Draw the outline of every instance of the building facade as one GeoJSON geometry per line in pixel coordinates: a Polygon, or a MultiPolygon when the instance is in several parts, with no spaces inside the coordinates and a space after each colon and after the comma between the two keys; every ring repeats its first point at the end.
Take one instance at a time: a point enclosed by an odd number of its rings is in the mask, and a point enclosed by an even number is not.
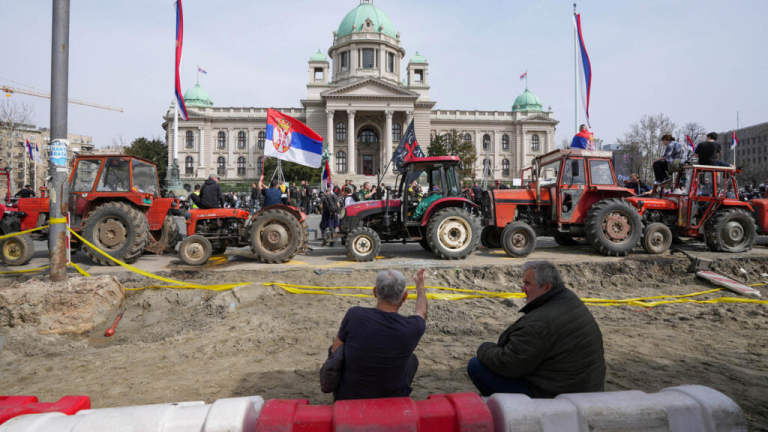
{"type": "MultiPolygon", "coordinates": [[[[493,178],[509,180],[516,178],[533,157],[554,149],[555,127],[558,122],[553,118],[551,109],[545,110],[537,97],[527,89],[511,105],[510,111],[447,110],[435,109],[437,102],[430,98],[430,63],[417,52],[405,64],[406,52],[401,43],[401,36],[387,15],[370,0],[360,0],[360,4],[346,15],[333,35],[333,42],[325,55],[320,50],[310,56],[306,99],[301,100],[301,107],[277,109],[305,123],[324,138],[324,145],[331,155],[330,163],[332,174],[358,181],[384,170],[408,125],[413,121],[418,142],[425,152],[432,136],[440,136],[455,130],[475,145],[478,157],[475,167],[478,179],[482,176],[484,162],[490,166],[493,178]]],[[[246,182],[260,176],[264,151],[267,108],[217,107],[201,85],[197,84],[183,95],[190,121],[179,121],[178,157],[182,185],[197,183],[216,172],[224,182],[246,182]]],[[[173,153],[173,106],[165,113],[163,126],[169,146],[169,162],[173,153]]],[[[387,176],[393,176],[391,167],[387,176]]]]}

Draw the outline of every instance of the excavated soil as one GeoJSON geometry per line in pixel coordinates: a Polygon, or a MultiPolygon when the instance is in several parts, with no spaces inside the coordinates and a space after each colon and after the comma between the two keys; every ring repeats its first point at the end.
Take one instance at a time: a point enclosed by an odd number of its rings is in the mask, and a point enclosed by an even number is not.
{"type": "MultiPolygon", "coordinates": [[[[6,339],[0,358],[1,394],[32,394],[48,401],[70,394],[89,394],[95,408],[191,400],[204,400],[257,394],[266,398],[306,398],[316,404],[332,402],[331,396],[320,393],[318,371],[347,308],[356,305],[374,306],[374,299],[290,294],[280,288],[261,286],[261,281],[326,286],[373,285],[374,270],[357,270],[342,274],[338,268],[320,276],[310,269],[275,271],[237,271],[172,272],[169,276],[202,283],[253,282],[249,286],[222,292],[195,290],[149,290],[126,293],[124,317],[112,339],[102,336],[112,318],[88,334],[77,336],[42,335],[29,328],[0,328],[6,339]]],[[[768,306],[751,304],[676,304],[650,308],[589,306],[602,330],[608,368],[606,390],[636,389],[648,392],[683,384],[699,384],[715,388],[735,400],[743,409],[753,430],[768,430],[766,400],[768,384],[768,306]]],[[[427,330],[416,351],[420,361],[412,397],[420,399],[436,393],[475,391],[464,370],[480,342],[497,340],[500,333],[517,318],[524,299],[430,300],[427,330]]],[[[646,257],[625,259],[614,263],[558,264],[567,286],[582,297],[621,299],[666,294],[685,294],[713,288],[686,271],[687,259],[646,257]]],[[[493,291],[519,291],[520,265],[475,268],[429,268],[426,284],[493,291]]],[[[744,258],[718,261],[719,269],[734,274],[744,267],[753,283],[768,279],[768,258],[744,258]]],[[[127,288],[148,285],[140,276],[125,274],[116,276],[127,288]]],[[[703,299],[737,295],[720,292],[699,297],[703,299]]],[[[408,301],[400,313],[413,313],[413,301],[408,301]]],[[[404,272],[410,280],[416,268],[404,268],[404,272]]],[[[766,286],[758,289],[768,298],[766,286]]]]}

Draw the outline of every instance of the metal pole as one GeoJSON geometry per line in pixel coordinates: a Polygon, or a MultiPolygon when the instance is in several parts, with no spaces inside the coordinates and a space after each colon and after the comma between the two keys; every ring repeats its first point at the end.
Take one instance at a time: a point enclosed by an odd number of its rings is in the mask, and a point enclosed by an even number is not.
{"type": "MultiPolygon", "coordinates": [[[[575,22],[574,20],[574,107],[575,125],[574,123],[575,131],[576,135],[579,131],[579,123],[578,100],[578,54],[579,50],[578,43],[578,35],[577,30],[575,26],[575,22]]],[[[575,2],[573,5],[573,15],[575,20],[576,14],[576,9],[577,5],[575,2]]]]}
{"type": "Polygon", "coordinates": [[[52,27],[51,86],[50,122],[52,149],[51,159],[49,163],[51,175],[49,218],[52,222],[49,231],[48,243],[50,258],[50,280],[56,282],[66,280],[66,260],[67,240],[66,223],[55,223],[56,219],[60,220],[68,211],[68,186],[67,182],[68,162],[66,147],[68,110],[68,68],[69,46],[70,0],[53,0],[52,27]],[[52,145],[58,140],[62,140],[56,146],[52,145]],[[63,158],[60,156],[63,148],[63,158]]]}

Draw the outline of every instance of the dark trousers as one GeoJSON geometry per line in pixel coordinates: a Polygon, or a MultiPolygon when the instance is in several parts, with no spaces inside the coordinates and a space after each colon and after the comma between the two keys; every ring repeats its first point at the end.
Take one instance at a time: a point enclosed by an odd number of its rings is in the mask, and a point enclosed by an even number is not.
{"type": "Polygon", "coordinates": [[[722,161],[716,160],[714,160],[712,165],[717,166],[722,166],[727,167],[731,165],[727,163],[722,161]]]}
{"type": "Polygon", "coordinates": [[[467,370],[469,377],[482,396],[488,397],[495,393],[509,393],[524,394],[532,398],[534,397],[533,393],[529,388],[525,381],[519,378],[510,378],[501,376],[494,373],[483,367],[477,357],[473,357],[468,363],[467,370]]]}
{"type": "Polygon", "coordinates": [[[668,164],[666,160],[658,160],[653,162],[653,166],[654,176],[656,182],[663,182],[667,177],[667,172],[668,164]]]}
{"type": "MultiPolygon", "coordinates": [[[[409,386],[411,386],[413,382],[418,366],[419,362],[417,357],[413,352],[409,359],[406,370],[407,378],[409,386]]],[[[333,396],[334,402],[341,399],[338,398],[338,390],[333,390],[333,396]]],[[[332,353],[331,348],[333,347],[329,347],[328,352],[328,356],[330,357],[332,353]]]]}

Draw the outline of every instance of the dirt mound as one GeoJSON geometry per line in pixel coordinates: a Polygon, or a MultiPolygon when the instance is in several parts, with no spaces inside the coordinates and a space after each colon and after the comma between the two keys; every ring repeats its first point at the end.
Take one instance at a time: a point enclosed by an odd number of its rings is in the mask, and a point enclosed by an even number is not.
{"type": "Polygon", "coordinates": [[[28,326],[36,328],[41,334],[80,334],[89,332],[96,326],[113,316],[115,309],[119,307],[124,297],[124,287],[113,275],[87,278],[70,278],[61,283],[32,279],[15,286],[0,288],[0,327],[13,327],[28,326]]]}

